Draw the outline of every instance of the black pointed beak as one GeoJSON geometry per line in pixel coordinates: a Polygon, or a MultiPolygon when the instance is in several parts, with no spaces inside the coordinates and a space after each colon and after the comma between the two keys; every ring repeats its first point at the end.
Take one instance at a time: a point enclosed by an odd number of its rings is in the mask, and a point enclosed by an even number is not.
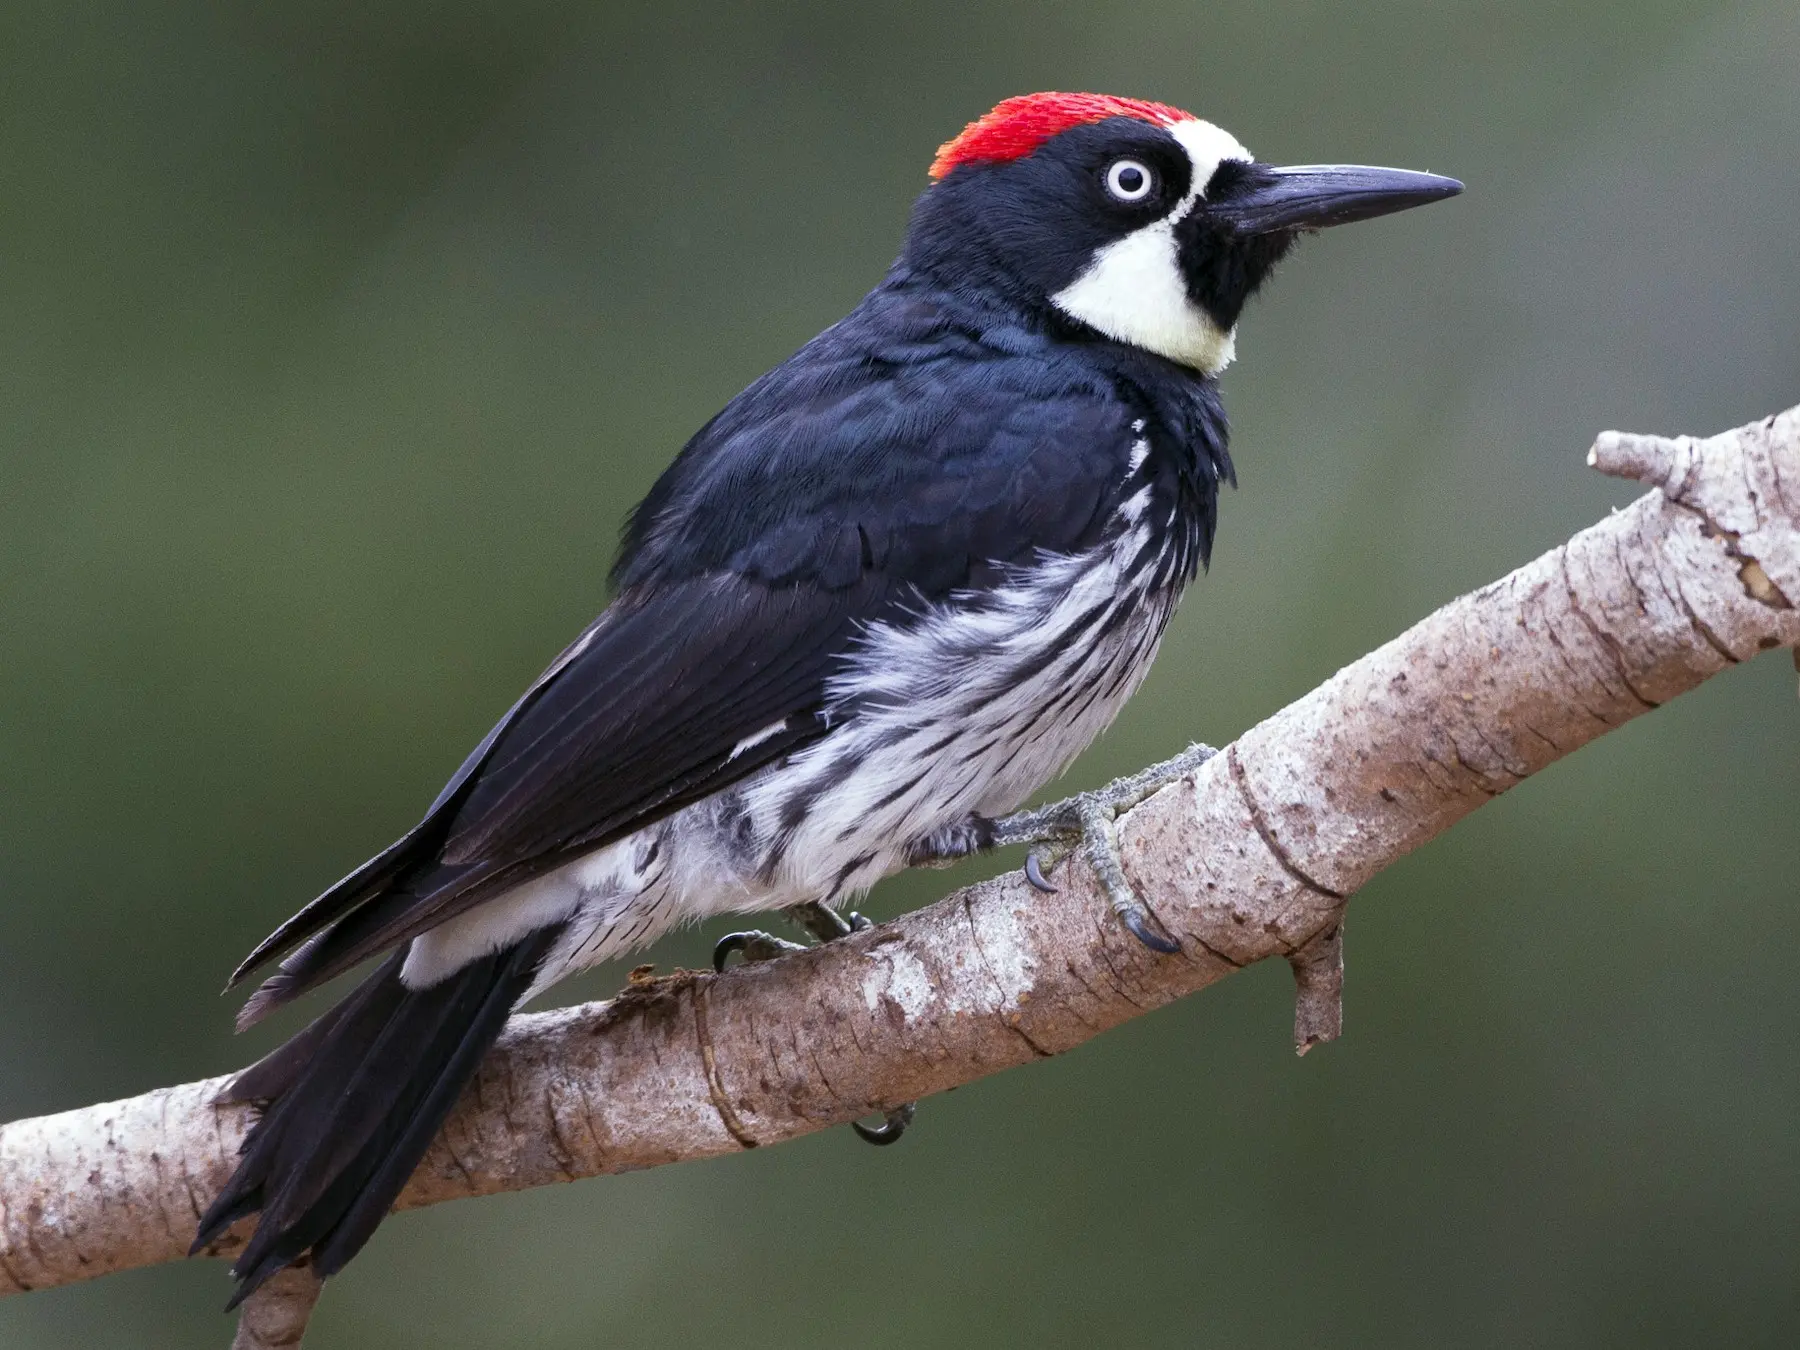
{"type": "Polygon", "coordinates": [[[1421,172],[1356,165],[1316,165],[1281,167],[1250,165],[1240,181],[1209,207],[1206,215],[1246,235],[1321,228],[1364,220],[1434,202],[1461,193],[1464,184],[1454,179],[1421,172]]]}

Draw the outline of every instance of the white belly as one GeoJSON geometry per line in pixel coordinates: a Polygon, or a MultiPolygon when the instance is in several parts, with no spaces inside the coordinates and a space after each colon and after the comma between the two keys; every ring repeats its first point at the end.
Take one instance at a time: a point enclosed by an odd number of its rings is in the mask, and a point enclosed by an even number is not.
{"type": "Polygon", "coordinates": [[[781,773],[752,781],[744,792],[753,817],[779,823],[804,799],[815,803],[796,827],[770,835],[780,872],[799,893],[836,902],[901,867],[911,842],[972,814],[991,816],[1012,810],[1063,770],[1111,722],[1148,670],[1176,597],[1172,589],[1151,587],[1155,566],[1132,569],[1145,536],[1134,530],[1093,554],[1048,560],[976,607],[943,609],[912,629],[878,628],[832,691],[851,714],[840,731],[795,756],[781,773]]]}

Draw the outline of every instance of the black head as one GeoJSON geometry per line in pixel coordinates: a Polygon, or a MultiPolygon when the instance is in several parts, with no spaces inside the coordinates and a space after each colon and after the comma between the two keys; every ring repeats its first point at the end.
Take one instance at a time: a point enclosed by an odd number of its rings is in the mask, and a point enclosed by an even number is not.
{"type": "Polygon", "coordinates": [[[902,261],[957,289],[1001,298],[1013,306],[1156,353],[1211,375],[1230,362],[1239,312],[1301,232],[1421,205],[1461,191],[1456,180],[1399,170],[1349,166],[1275,167],[1259,163],[1224,130],[1166,105],[1082,94],[1038,94],[1007,100],[942,148],[932,171],[938,182],[919,199],[902,261]]]}

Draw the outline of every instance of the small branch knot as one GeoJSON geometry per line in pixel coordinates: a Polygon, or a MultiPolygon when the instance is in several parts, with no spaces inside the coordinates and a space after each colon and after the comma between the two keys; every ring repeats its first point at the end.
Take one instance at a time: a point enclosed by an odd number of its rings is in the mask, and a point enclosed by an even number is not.
{"type": "Polygon", "coordinates": [[[1634,480],[1660,489],[1673,500],[1682,500],[1701,464],[1699,442],[1691,436],[1667,437],[1606,430],[1598,436],[1588,454],[1586,463],[1609,476],[1634,480]]]}
{"type": "Polygon", "coordinates": [[[1287,957],[1296,983],[1295,1016],[1295,1052],[1303,1056],[1316,1045],[1337,1039],[1342,1030],[1343,948],[1344,909],[1339,908],[1325,928],[1287,957]]]}

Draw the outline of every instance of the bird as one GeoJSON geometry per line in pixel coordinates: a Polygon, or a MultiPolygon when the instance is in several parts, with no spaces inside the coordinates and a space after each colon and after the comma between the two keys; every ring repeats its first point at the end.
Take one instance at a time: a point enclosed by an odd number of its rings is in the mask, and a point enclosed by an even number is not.
{"type": "MultiPolygon", "coordinates": [[[[1384,167],[1265,164],[1221,127],[1163,102],[1048,91],[1005,99],[939,148],[891,269],[849,314],[755,381],[691,438],[628,517],[611,576],[614,597],[469,754],[417,824],[274,930],[235,971],[231,985],[281,958],[240,1011],[240,1029],[377,957],[361,984],[282,1046],[232,1079],[222,1098],[258,1107],[232,1175],[197,1225],[196,1253],[253,1213],[258,1223],[233,1265],[233,1307],[279,1270],[305,1260],[320,1278],[334,1275],[367,1243],[513,1010],[571,973],[640,949],[676,926],[724,913],[786,912],[823,941],[867,922],[839,911],[888,874],[1021,841],[1084,842],[1125,925],[1156,952],[1180,948],[1124,881],[1104,817],[1123,797],[1013,815],[1105,729],[1144,678],[1180,596],[1212,557],[1221,484],[1236,484],[1218,378],[1233,358],[1240,313],[1302,234],[1435,202],[1463,189],[1454,178],[1384,167]]],[[[774,956],[791,945],[754,929],[723,940],[714,958],[774,956]]],[[[1037,852],[1026,873],[1047,889],[1037,852]]],[[[905,1126],[892,1114],[877,1143],[905,1126]]]]}

